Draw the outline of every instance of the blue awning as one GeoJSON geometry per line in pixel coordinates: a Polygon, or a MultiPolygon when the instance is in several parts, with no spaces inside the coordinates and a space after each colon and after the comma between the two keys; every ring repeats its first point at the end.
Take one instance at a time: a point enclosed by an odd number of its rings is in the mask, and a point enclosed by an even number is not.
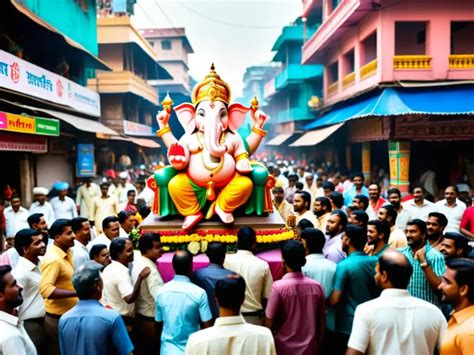
{"type": "Polygon", "coordinates": [[[352,100],[352,103],[334,109],[328,113],[316,119],[312,122],[304,127],[305,130],[312,129],[343,122],[353,119],[367,117],[394,116],[412,114],[441,115],[464,114],[474,114],[474,86],[469,86],[448,86],[432,88],[386,88],[376,93],[358,100],[352,100]]]}

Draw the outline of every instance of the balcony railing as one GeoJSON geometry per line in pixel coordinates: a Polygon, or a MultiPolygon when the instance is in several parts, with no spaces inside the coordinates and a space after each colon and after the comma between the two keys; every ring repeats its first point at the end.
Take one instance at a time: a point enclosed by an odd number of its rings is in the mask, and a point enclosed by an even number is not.
{"type": "Polygon", "coordinates": [[[373,75],[377,72],[377,68],[378,62],[377,64],[377,59],[376,59],[364,65],[360,68],[360,79],[363,80],[373,75]]]}
{"type": "Polygon", "coordinates": [[[352,72],[348,74],[343,78],[343,87],[345,88],[354,84],[355,80],[355,72],[352,72]]]}
{"type": "Polygon", "coordinates": [[[449,58],[449,68],[452,69],[474,69],[474,54],[465,54],[463,55],[450,55],[449,58]]]}
{"type": "Polygon", "coordinates": [[[328,86],[327,91],[327,95],[330,96],[334,94],[338,91],[338,81],[337,81],[329,85],[328,86]]]}
{"type": "Polygon", "coordinates": [[[423,55],[398,55],[393,57],[393,64],[395,70],[412,70],[427,69],[431,69],[431,56],[423,55]]]}

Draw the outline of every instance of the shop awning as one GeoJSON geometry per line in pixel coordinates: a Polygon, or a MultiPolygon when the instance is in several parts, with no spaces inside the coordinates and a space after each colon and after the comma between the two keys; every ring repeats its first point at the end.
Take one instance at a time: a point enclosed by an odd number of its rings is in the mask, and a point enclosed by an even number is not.
{"type": "Polygon", "coordinates": [[[290,147],[313,146],[322,142],[338,130],[345,123],[343,122],[337,124],[308,132],[306,133],[290,145],[290,147]]]}
{"type": "Polygon", "coordinates": [[[291,133],[289,134],[280,134],[274,137],[269,141],[265,144],[268,146],[278,146],[280,145],[289,139],[293,134],[291,133]]]}
{"type": "Polygon", "coordinates": [[[303,128],[307,129],[313,129],[347,121],[353,119],[365,117],[371,117],[394,116],[411,114],[432,115],[463,115],[474,114],[474,86],[462,85],[455,87],[451,86],[414,88],[386,88],[374,94],[358,99],[357,98],[348,103],[335,108],[328,113],[318,118],[303,128]]]}
{"type": "Polygon", "coordinates": [[[159,148],[160,146],[161,145],[151,139],[139,138],[127,136],[128,140],[134,143],[135,144],[145,148],[159,148]]]}
{"type": "Polygon", "coordinates": [[[94,63],[97,69],[108,70],[112,70],[108,65],[99,58],[90,52],[80,44],[70,38],[62,33],[54,27],[31,11],[26,7],[17,1],[13,0],[10,0],[11,4],[21,13],[30,19],[37,24],[57,35],[61,37],[67,44],[82,52],[94,63]]]}

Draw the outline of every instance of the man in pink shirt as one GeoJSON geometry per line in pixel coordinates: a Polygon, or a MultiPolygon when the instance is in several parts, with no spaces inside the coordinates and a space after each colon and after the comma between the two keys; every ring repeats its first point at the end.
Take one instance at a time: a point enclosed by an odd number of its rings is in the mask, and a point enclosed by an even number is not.
{"type": "Polygon", "coordinates": [[[321,347],[325,325],[325,295],[322,286],[316,281],[304,276],[301,270],[306,261],[304,246],[298,241],[292,240],[285,243],[282,248],[282,252],[286,273],[281,280],[274,282],[266,310],[266,318],[265,325],[272,330],[275,335],[275,346],[278,354],[305,355],[314,355],[321,351],[321,347]]]}

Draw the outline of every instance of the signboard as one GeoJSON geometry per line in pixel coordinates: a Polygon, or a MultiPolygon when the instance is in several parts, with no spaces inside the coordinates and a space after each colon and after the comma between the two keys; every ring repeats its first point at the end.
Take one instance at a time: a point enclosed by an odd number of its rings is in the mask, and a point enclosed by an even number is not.
{"type": "Polygon", "coordinates": [[[33,134],[39,135],[58,136],[60,132],[59,127],[59,121],[54,119],[50,119],[38,117],[33,117],[9,113],[0,111],[0,130],[4,130],[14,132],[33,134]]]}
{"type": "Polygon", "coordinates": [[[76,168],[77,177],[94,177],[95,175],[94,144],[78,144],[77,149],[77,170],[76,168]]]}
{"type": "Polygon", "coordinates": [[[75,83],[65,78],[40,67],[30,63],[4,51],[0,51],[0,86],[11,90],[56,103],[72,107],[80,112],[95,116],[100,116],[100,97],[98,93],[75,83]]]}
{"type": "Polygon", "coordinates": [[[24,152],[43,153],[47,153],[47,143],[45,137],[35,136],[24,136],[8,134],[0,133],[0,151],[17,151],[24,152]]]}
{"type": "Polygon", "coordinates": [[[474,138],[474,125],[472,119],[467,119],[462,116],[460,118],[453,116],[440,117],[420,115],[397,117],[396,120],[394,139],[426,140],[430,141],[441,140],[469,140],[474,138]]]}
{"type": "Polygon", "coordinates": [[[149,126],[137,123],[125,120],[123,122],[124,129],[124,133],[128,135],[139,136],[154,136],[153,131],[152,133],[152,128],[149,126]]]}

